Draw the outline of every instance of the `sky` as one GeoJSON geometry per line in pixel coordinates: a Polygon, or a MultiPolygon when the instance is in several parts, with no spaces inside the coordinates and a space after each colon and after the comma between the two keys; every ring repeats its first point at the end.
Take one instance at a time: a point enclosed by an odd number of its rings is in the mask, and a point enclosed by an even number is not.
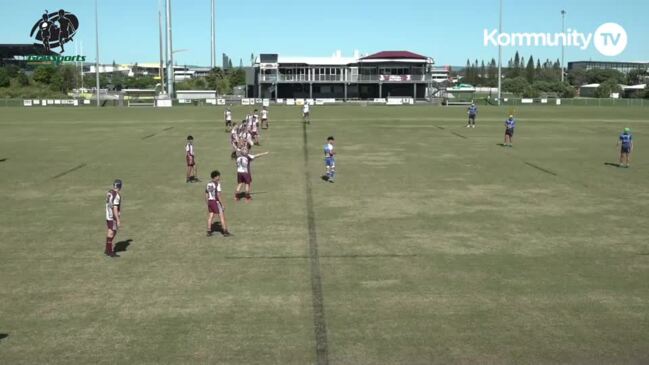
{"type": "MultiPolygon", "coordinates": [[[[242,58],[244,65],[250,65],[250,53],[278,53],[285,56],[329,56],[339,49],[344,56],[352,56],[355,49],[367,54],[385,50],[407,50],[433,58],[438,65],[464,66],[468,58],[488,61],[498,56],[497,47],[484,45],[484,30],[498,29],[498,0],[216,0],[216,32],[217,64],[221,65],[222,53],[228,54],[236,67],[242,58]]],[[[591,33],[601,24],[611,22],[619,23],[628,33],[628,44],[624,52],[614,57],[603,56],[592,45],[588,50],[566,47],[566,62],[582,60],[649,61],[649,23],[646,16],[649,12],[648,0],[532,0],[503,0],[503,32],[534,32],[553,33],[561,31],[561,9],[566,11],[566,28],[591,33]]],[[[98,0],[100,63],[157,62],[159,58],[158,17],[159,0],[98,0]]],[[[93,0],[0,0],[0,43],[32,43],[28,33],[45,9],[53,11],[62,8],[77,15],[80,21],[79,33],[72,43],[66,45],[66,54],[83,51],[90,63],[95,61],[95,9],[93,0]]],[[[177,64],[210,66],[210,0],[172,0],[173,45],[177,64]]],[[[536,58],[557,60],[561,54],[561,47],[503,47],[503,64],[518,50],[527,60],[530,54],[536,58]]]]}

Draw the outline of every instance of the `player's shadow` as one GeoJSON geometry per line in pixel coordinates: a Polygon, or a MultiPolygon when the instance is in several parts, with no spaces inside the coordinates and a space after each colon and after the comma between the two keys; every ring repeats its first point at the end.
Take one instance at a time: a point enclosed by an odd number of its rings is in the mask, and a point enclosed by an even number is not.
{"type": "Polygon", "coordinates": [[[8,335],[10,334],[4,333],[0,333],[0,341],[10,336],[8,335]]]}
{"type": "Polygon", "coordinates": [[[321,179],[326,182],[327,181],[329,181],[329,177],[327,175],[323,175],[322,174],[321,179]]]}
{"type": "Polygon", "coordinates": [[[604,161],[604,165],[608,166],[619,167],[620,167],[619,163],[605,162],[604,161]]]}
{"type": "Polygon", "coordinates": [[[218,232],[223,233],[223,228],[220,222],[216,221],[218,222],[213,222],[211,226],[211,231],[214,232],[218,232]]]}
{"type": "Polygon", "coordinates": [[[0,162],[4,162],[7,161],[7,158],[2,158],[1,160],[0,158],[0,162]]]}
{"type": "Polygon", "coordinates": [[[115,243],[114,247],[114,251],[117,252],[123,252],[127,251],[128,247],[130,246],[133,241],[132,239],[127,239],[115,243]]]}

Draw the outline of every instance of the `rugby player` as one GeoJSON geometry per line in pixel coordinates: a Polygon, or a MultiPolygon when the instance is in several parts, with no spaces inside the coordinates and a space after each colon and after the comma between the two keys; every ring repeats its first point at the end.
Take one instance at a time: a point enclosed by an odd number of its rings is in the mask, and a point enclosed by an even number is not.
{"type": "Polygon", "coordinates": [[[513,147],[512,142],[512,138],[514,134],[514,130],[516,123],[515,119],[514,119],[513,115],[509,115],[509,118],[505,121],[505,125],[506,127],[503,146],[508,147],[513,147]]]}
{"type": "Polygon", "coordinates": [[[309,102],[305,102],[302,108],[303,117],[303,121],[308,124],[310,124],[310,107],[308,103],[309,102]]]}
{"type": "Polygon", "coordinates": [[[114,258],[120,256],[115,253],[113,245],[113,241],[119,228],[121,225],[120,212],[121,214],[121,197],[120,192],[124,183],[119,179],[115,179],[113,183],[112,187],[106,194],[106,201],[105,203],[107,231],[105,249],[105,255],[114,258]]]}
{"type": "Polygon", "coordinates": [[[269,112],[267,109],[267,107],[263,107],[261,113],[261,127],[264,129],[268,129],[269,127],[269,112]]]}
{"type": "Polygon", "coordinates": [[[268,154],[270,152],[263,152],[255,155],[249,154],[248,149],[242,148],[237,154],[236,164],[237,168],[237,185],[235,193],[235,200],[239,201],[241,198],[240,194],[241,188],[245,186],[245,195],[246,201],[250,201],[252,199],[250,193],[252,180],[250,164],[255,159],[268,154]]]}
{"type": "Polygon", "coordinates": [[[633,141],[631,132],[630,128],[624,128],[623,132],[620,135],[618,139],[617,146],[615,147],[620,147],[620,151],[619,162],[618,166],[627,168],[629,167],[630,155],[633,149],[633,141]]]}
{"type": "Polygon", "coordinates": [[[207,237],[212,236],[213,231],[212,227],[214,216],[218,214],[221,224],[223,236],[227,237],[231,235],[227,227],[223,204],[221,198],[220,171],[215,170],[210,173],[211,181],[206,185],[205,198],[208,209],[207,232],[207,237]]]}
{"type": "Polygon", "coordinates": [[[230,108],[229,107],[224,111],[225,123],[225,129],[228,133],[232,128],[232,113],[230,108]]]}
{"type": "Polygon", "coordinates": [[[326,172],[326,180],[334,184],[335,176],[335,155],[336,153],[334,149],[335,141],[334,136],[330,136],[327,138],[327,142],[324,146],[324,157],[326,172]]]}
{"type": "Polygon", "coordinates": [[[470,128],[475,128],[475,121],[477,114],[477,107],[473,102],[468,108],[468,123],[466,127],[467,128],[472,127],[470,128]]]}
{"type": "Polygon", "coordinates": [[[189,183],[199,181],[196,177],[196,164],[194,151],[193,140],[193,136],[189,135],[187,138],[187,142],[185,147],[186,155],[187,172],[186,173],[186,182],[189,183]]]}

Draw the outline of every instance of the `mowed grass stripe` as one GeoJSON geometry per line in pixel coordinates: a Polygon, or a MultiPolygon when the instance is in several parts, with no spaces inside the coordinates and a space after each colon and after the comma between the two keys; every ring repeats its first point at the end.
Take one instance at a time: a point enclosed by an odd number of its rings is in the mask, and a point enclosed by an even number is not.
{"type": "Polygon", "coordinates": [[[78,170],[88,165],[85,163],[83,163],[79,165],[67,170],[60,173],[52,177],[53,180],[64,176],[68,174],[78,170]]]}
{"type": "Polygon", "coordinates": [[[558,176],[558,174],[554,172],[544,168],[532,163],[525,161],[524,162],[525,164],[531,167],[543,172],[554,176],[558,176]]]}
{"type": "Polygon", "coordinates": [[[324,299],[322,289],[320,265],[313,198],[311,175],[309,171],[309,165],[308,160],[309,156],[308,137],[306,128],[306,124],[303,124],[303,143],[304,165],[305,176],[306,182],[305,186],[309,252],[310,274],[312,293],[313,315],[316,346],[316,359],[318,365],[328,365],[328,350],[327,329],[325,317],[324,299]]]}

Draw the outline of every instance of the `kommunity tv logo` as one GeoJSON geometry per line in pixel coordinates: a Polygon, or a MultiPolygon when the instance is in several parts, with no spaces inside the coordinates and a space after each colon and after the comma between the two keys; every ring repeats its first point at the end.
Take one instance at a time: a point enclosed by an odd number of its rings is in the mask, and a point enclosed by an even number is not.
{"type": "Polygon", "coordinates": [[[528,46],[557,47],[563,46],[579,48],[581,50],[585,50],[594,45],[598,52],[605,56],[616,56],[622,53],[628,45],[628,36],[626,30],[620,25],[616,23],[610,22],[601,25],[593,32],[588,33],[580,32],[575,29],[568,28],[566,32],[552,33],[537,33],[527,32],[499,33],[497,29],[484,29],[483,34],[483,43],[485,47],[491,46],[514,47],[528,46]]]}

